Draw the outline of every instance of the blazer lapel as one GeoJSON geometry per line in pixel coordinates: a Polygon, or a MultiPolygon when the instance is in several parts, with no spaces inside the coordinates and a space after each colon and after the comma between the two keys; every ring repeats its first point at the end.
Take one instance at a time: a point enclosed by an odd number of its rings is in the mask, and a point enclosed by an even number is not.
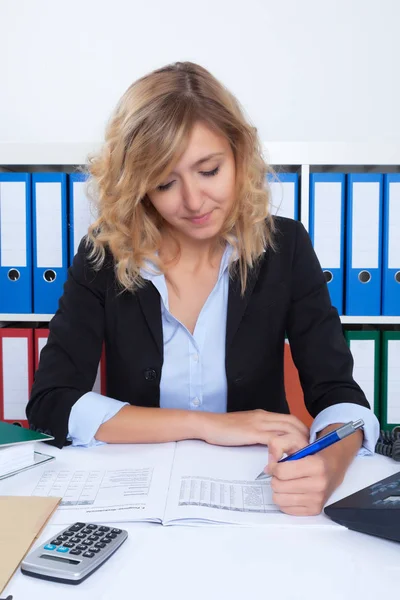
{"type": "Polygon", "coordinates": [[[161,304],[161,298],[156,288],[151,282],[147,282],[145,286],[137,291],[137,295],[141,309],[156,345],[160,353],[161,357],[163,357],[163,340],[162,327],[161,304]]]}
{"type": "Polygon", "coordinates": [[[240,277],[237,271],[231,276],[229,284],[227,318],[226,331],[226,351],[227,351],[240,324],[242,318],[247,306],[257,280],[261,265],[261,260],[259,259],[252,269],[249,269],[246,288],[243,297],[241,294],[241,284],[240,277]]]}

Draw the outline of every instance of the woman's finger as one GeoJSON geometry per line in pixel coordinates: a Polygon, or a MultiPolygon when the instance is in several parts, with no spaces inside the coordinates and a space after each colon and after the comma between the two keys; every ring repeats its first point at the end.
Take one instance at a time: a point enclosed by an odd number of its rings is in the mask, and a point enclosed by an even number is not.
{"type": "Polygon", "coordinates": [[[324,478],[315,477],[309,476],[286,480],[278,478],[274,475],[271,480],[271,488],[275,493],[292,494],[323,493],[326,487],[324,478]]]}
{"type": "Polygon", "coordinates": [[[268,464],[270,473],[281,481],[286,481],[297,480],[303,478],[308,478],[312,477],[320,480],[322,485],[326,485],[327,474],[325,464],[322,458],[318,456],[309,456],[301,459],[279,463],[268,464]]]}
{"type": "MultiPolygon", "coordinates": [[[[319,495],[309,493],[299,494],[293,493],[286,494],[278,493],[274,493],[272,497],[272,501],[280,507],[300,506],[307,507],[311,505],[317,505],[320,500],[319,495]]],[[[322,500],[322,494],[321,497],[322,500]]]]}
{"type": "Polygon", "coordinates": [[[302,434],[307,437],[309,437],[309,428],[299,419],[293,415],[288,414],[274,413],[266,411],[262,411],[264,412],[264,418],[265,422],[270,421],[274,422],[275,420],[289,424],[302,434]]]}
{"type": "Polygon", "coordinates": [[[288,434],[280,436],[275,436],[271,438],[268,449],[269,451],[269,463],[273,463],[279,461],[284,454],[291,454],[305,447],[308,443],[308,439],[299,434],[288,433],[288,434]]]}
{"type": "Polygon", "coordinates": [[[276,420],[270,420],[262,421],[259,425],[260,429],[264,431],[273,432],[279,433],[279,435],[286,434],[301,435],[308,438],[308,434],[304,435],[303,433],[299,432],[299,430],[292,422],[283,420],[277,418],[276,420]]]}
{"type": "Polygon", "coordinates": [[[282,507],[281,510],[283,513],[294,516],[315,516],[321,514],[323,508],[313,504],[314,505],[308,506],[294,506],[282,507]]]}

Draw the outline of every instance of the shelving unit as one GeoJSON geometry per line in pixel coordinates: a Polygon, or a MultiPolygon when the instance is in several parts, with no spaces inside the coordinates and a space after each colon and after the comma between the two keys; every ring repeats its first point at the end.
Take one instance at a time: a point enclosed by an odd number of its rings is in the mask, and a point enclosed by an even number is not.
{"type": "MultiPolygon", "coordinates": [[[[301,197],[300,220],[308,231],[309,227],[309,174],[314,171],[329,171],[400,172],[400,145],[392,142],[372,142],[370,143],[335,143],[272,142],[264,144],[264,154],[267,161],[279,171],[287,169],[298,172],[300,176],[300,193],[301,197]]],[[[73,172],[76,167],[85,163],[89,154],[99,149],[101,142],[82,142],[78,143],[0,143],[0,171],[56,171],[73,172]]],[[[400,325],[400,316],[341,316],[341,322],[345,325],[371,325],[396,326],[400,325]]],[[[0,314],[0,323],[17,322],[48,322],[54,316],[50,314],[0,314]]]]}

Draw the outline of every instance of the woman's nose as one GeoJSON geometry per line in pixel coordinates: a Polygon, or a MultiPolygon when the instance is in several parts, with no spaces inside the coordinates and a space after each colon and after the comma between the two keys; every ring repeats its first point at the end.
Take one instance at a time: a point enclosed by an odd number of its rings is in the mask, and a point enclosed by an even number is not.
{"type": "Polygon", "coordinates": [[[183,185],[183,200],[186,207],[189,211],[194,212],[199,212],[204,202],[202,194],[200,188],[193,182],[191,183],[187,183],[183,185]]]}

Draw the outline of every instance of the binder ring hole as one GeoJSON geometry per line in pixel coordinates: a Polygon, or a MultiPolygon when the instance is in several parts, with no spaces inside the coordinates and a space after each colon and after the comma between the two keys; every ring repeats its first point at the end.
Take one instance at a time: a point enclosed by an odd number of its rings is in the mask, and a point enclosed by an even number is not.
{"type": "Polygon", "coordinates": [[[10,269],[8,272],[8,279],[11,281],[18,281],[20,277],[20,272],[16,269],[10,269]]]}
{"type": "Polygon", "coordinates": [[[330,283],[333,279],[333,273],[331,271],[327,270],[325,270],[324,273],[325,279],[327,283],[330,283]]]}
{"type": "Polygon", "coordinates": [[[46,282],[53,282],[56,278],[56,272],[53,270],[49,269],[44,272],[43,277],[46,282]]]}
{"type": "Polygon", "coordinates": [[[397,271],[394,276],[396,282],[399,283],[400,283],[400,271],[397,271]]]}
{"type": "Polygon", "coordinates": [[[361,271],[358,276],[359,281],[362,283],[368,283],[371,279],[371,274],[367,271],[361,271]]]}

